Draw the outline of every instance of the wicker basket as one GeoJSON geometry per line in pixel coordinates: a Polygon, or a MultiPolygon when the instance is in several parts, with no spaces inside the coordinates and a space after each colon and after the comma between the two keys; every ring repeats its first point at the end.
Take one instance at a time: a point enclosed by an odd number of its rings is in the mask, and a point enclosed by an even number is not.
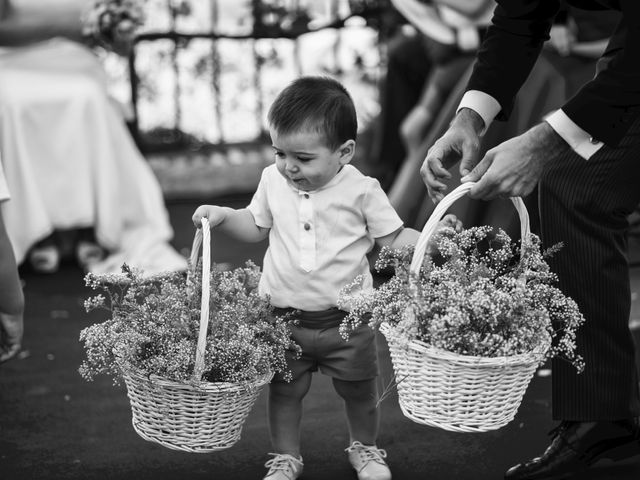
{"type": "MultiPolygon", "coordinates": [[[[497,429],[507,424],[514,418],[529,383],[549,346],[547,341],[535,352],[507,357],[487,357],[467,356],[431,347],[421,341],[402,339],[391,324],[383,324],[380,329],[387,340],[395,373],[400,407],[405,416],[418,423],[458,432],[479,432],[497,429]]],[[[435,232],[439,222],[453,202],[468,192],[474,183],[464,183],[448,195],[439,203],[423,229],[416,246],[410,269],[413,274],[419,273],[429,239],[435,232]]],[[[530,233],[528,213],[521,198],[511,198],[520,218],[521,238],[526,239],[530,233]]],[[[405,314],[412,315],[409,309],[405,314]]]]}
{"type": "Polygon", "coordinates": [[[209,317],[209,296],[203,292],[209,292],[210,278],[210,233],[208,221],[203,218],[203,227],[196,233],[191,254],[191,265],[195,265],[201,243],[203,245],[201,317],[193,378],[191,382],[178,382],[154,375],[150,376],[121,364],[121,367],[131,405],[133,429],[145,440],[155,442],[171,449],[189,452],[204,453],[216,451],[232,447],[240,438],[242,427],[263,387],[271,380],[271,373],[246,383],[204,382],[200,380],[203,368],[209,317]]]}

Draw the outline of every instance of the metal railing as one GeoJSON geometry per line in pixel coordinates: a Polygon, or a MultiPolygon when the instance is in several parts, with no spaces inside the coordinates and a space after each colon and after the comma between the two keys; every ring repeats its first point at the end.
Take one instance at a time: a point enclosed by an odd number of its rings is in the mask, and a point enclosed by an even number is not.
{"type": "MultiPolygon", "coordinates": [[[[264,83],[265,55],[259,51],[260,41],[286,41],[291,43],[293,51],[292,67],[295,75],[303,74],[300,41],[304,35],[330,30],[336,32],[330,51],[333,58],[329,61],[334,70],[326,73],[339,75],[343,67],[340,63],[339,52],[343,39],[341,33],[352,18],[360,17],[374,24],[377,17],[386,7],[386,1],[371,1],[349,2],[351,7],[346,13],[338,7],[341,0],[328,0],[331,16],[322,23],[312,22],[308,13],[298,2],[283,2],[290,4],[288,10],[282,2],[271,2],[251,0],[252,24],[250,31],[236,34],[226,33],[215,27],[219,9],[218,0],[212,0],[212,27],[210,31],[190,32],[178,31],[178,20],[180,13],[172,0],[166,0],[171,13],[170,31],[141,33],[136,39],[129,60],[131,99],[133,108],[132,131],[142,148],[148,151],[167,148],[201,148],[211,144],[222,145],[230,143],[227,122],[223,101],[233,96],[234,92],[225,91],[224,68],[221,49],[223,42],[244,43],[248,48],[242,53],[243,57],[248,52],[248,58],[237,58],[236,62],[250,62],[250,80],[241,94],[251,98],[252,108],[252,126],[247,120],[243,125],[249,133],[242,141],[258,141],[265,136],[264,125],[265,92],[264,83]],[[144,58],[144,46],[153,44],[163,46],[158,54],[168,68],[158,70],[166,75],[170,70],[173,84],[170,101],[170,119],[165,119],[165,126],[155,127],[155,133],[141,129],[140,104],[146,92],[154,90],[153,82],[159,80],[147,72],[147,78],[140,78],[140,63],[144,58]],[[215,126],[215,133],[208,137],[191,133],[183,126],[195,109],[184,106],[185,85],[181,78],[198,75],[209,91],[199,90],[201,95],[193,95],[197,101],[197,110],[212,108],[211,118],[206,123],[215,126]],[[191,71],[185,73],[185,63],[182,57],[189,48],[197,42],[199,54],[191,55],[191,71]],[[201,103],[199,99],[206,96],[210,101],[201,103]]],[[[231,143],[239,141],[237,132],[233,132],[231,143]]]]}

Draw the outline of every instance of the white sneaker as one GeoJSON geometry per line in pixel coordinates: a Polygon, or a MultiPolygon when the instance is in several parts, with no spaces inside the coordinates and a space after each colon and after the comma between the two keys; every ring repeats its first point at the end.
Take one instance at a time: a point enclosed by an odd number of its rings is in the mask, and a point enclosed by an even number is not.
{"type": "Polygon", "coordinates": [[[367,446],[355,440],[345,451],[348,452],[348,457],[352,466],[356,471],[359,480],[391,480],[391,472],[384,459],[387,455],[385,450],[377,448],[375,445],[371,446],[367,446]]]}
{"type": "Polygon", "coordinates": [[[296,458],[288,454],[279,454],[272,453],[268,454],[275,457],[265,463],[265,467],[270,468],[263,480],[295,480],[302,474],[303,468],[303,464],[302,457],[296,458]]]}

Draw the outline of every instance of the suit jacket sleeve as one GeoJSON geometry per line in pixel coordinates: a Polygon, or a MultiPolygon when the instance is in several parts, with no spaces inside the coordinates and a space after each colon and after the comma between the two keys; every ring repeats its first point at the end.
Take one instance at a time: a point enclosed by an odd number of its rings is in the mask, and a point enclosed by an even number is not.
{"type": "Polygon", "coordinates": [[[636,0],[622,2],[623,17],[607,48],[607,67],[599,72],[595,78],[583,86],[578,93],[567,102],[562,108],[575,123],[595,138],[610,146],[618,145],[634,121],[640,114],[640,2],[636,0]]]}
{"type": "MultiPolygon", "coordinates": [[[[611,58],[606,69],[602,71],[591,81],[584,85],[576,95],[566,102],[562,109],[576,124],[595,138],[611,146],[617,145],[640,113],[640,2],[636,0],[621,0],[619,4],[623,18],[606,51],[611,58]]],[[[555,0],[499,0],[492,25],[478,54],[478,59],[467,89],[484,91],[494,97],[503,108],[496,118],[505,120],[511,112],[516,94],[526,79],[540,52],[543,42],[548,39],[548,33],[560,3],[555,0]]]]}
{"type": "Polygon", "coordinates": [[[494,12],[493,18],[477,57],[467,90],[480,90],[490,95],[498,101],[502,108],[496,118],[506,120],[512,111],[516,94],[528,76],[539,55],[544,42],[549,39],[549,32],[556,14],[560,7],[559,0],[541,0],[537,1],[525,0],[499,0],[494,12]]]}

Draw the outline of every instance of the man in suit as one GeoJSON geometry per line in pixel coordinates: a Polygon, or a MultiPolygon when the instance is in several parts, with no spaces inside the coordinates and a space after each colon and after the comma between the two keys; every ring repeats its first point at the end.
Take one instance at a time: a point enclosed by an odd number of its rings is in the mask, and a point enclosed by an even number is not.
{"type": "Polygon", "coordinates": [[[431,147],[420,171],[433,201],[443,198],[450,168],[459,162],[462,181],[478,181],[469,193],[472,198],[489,199],[496,197],[526,196],[538,183],[542,238],[547,247],[561,241],[565,246],[552,260],[552,267],[559,277],[561,289],[577,302],[587,321],[578,333],[577,346],[585,361],[585,372],[579,375],[569,364],[553,360],[553,418],[561,422],[552,433],[552,442],[541,456],[515,466],[506,473],[506,479],[559,479],[586,470],[606,458],[616,461],[640,455],[640,397],[633,339],[628,326],[630,307],[629,267],[626,249],[629,215],[640,202],[640,3],[636,0],[574,0],[567,2],[582,9],[613,9],[621,11],[622,19],[598,65],[597,75],[563,106],[523,134],[507,140],[478,158],[479,139],[495,117],[506,118],[510,113],[516,93],[528,75],[539,54],[560,5],[559,0],[498,0],[491,26],[480,49],[469,84],[449,129],[431,147]]]}

